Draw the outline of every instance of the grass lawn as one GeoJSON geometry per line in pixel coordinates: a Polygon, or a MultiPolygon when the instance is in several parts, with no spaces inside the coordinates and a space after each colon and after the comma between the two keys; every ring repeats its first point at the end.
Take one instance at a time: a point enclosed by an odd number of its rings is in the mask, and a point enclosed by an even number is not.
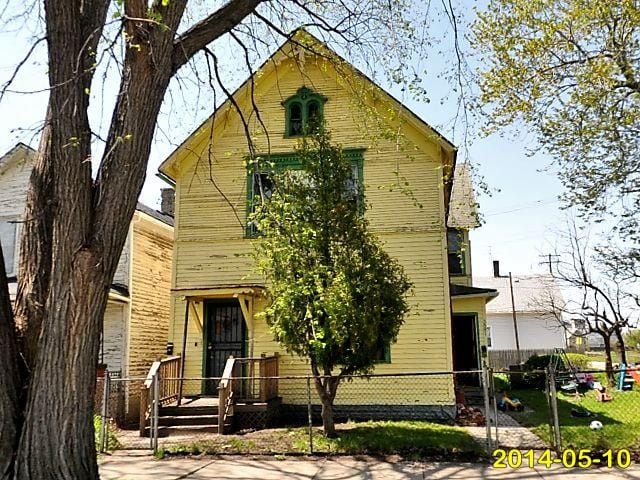
{"type": "MultiPolygon", "coordinates": [[[[591,361],[605,362],[605,352],[596,351],[585,352],[591,361]]],[[[627,361],[630,363],[640,363],[640,351],[632,350],[628,350],[626,353],[627,357],[627,361]]],[[[614,364],[621,361],[618,353],[613,351],[612,356],[612,360],[614,364]]]]}
{"type": "MultiPolygon", "coordinates": [[[[371,421],[369,422],[351,422],[336,425],[339,436],[334,439],[326,439],[319,428],[313,429],[313,452],[325,454],[348,454],[397,455],[407,458],[449,458],[472,461],[484,456],[482,446],[475,442],[464,428],[421,421],[371,421]]],[[[167,454],[218,454],[222,453],[283,455],[292,454],[306,454],[310,452],[309,446],[308,427],[296,427],[261,430],[240,435],[217,436],[197,443],[166,448],[160,452],[160,456],[167,454]]]]}
{"type": "MultiPolygon", "coordinates": [[[[614,401],[602,403],[595,400],[595,391],[587,391],[584,397],[578,399],[573,396],[558,392],[558,411],[561,430],[563,447],[586,448],[628,448],[636,451],[640,450],[640,389],[637,385],[634,391],[624,392],[612,391],[614,401]],[[571,415],[571,408],[581,407],[595,413],[595,417],[576,418],[571,415]],[[591,420],[599,420],[605,427],[599,431],[592,431],[589,427],[591,420]]],[[[513,390],[512,395],[520,399],[529,408],[534,412],[513,413],[516,419],[546,441],[550,441],[549,414],[543,392],[534,390],[513,390]]]]}

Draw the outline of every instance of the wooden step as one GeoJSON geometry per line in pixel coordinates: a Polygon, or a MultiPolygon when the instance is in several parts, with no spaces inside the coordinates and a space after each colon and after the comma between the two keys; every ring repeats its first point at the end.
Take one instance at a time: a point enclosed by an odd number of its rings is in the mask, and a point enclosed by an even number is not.
{"type": "MultiPolygon", "coordinates": [[[[171,435],[196,435],[209,433],[218,434],[218,426],[217,423],[214,425],[189,425],[167,426],[158,426],[158,437],[167,437],[171,435]]],[[[149,436],[150,427],[146,427],[144,434],[145,438],[149,436]]],[[[225,428],[229,428],[230,424],[225,426],[225,428]]]]}
{"type": "Polygon", "coordinates": [[[161,426],[182,426],[193,425],[197,426],[204,425],[218,425],[218,415],[161,415],[158,420],[158,424],[161,426]]]}
{"type": "Polygon", "coordinates": [[[196,416],[217,415],[218,411],[217,405],[213,406],[202,406],[198,405],[196,406],[182,405],[180,406],[165,406],[160,408],[159,411],[160,416],[196,416]]]}

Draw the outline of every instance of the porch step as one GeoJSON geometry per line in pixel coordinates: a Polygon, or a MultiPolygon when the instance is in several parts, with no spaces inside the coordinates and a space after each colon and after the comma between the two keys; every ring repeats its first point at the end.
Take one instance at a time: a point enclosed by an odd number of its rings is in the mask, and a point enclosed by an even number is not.
{"type": "Polygon", "coordinates": [[[482,388],[469,386],[464,386],[462,389],[465,397],[465,401],[468,406],[476,406],[484,404],[484,392],[482,388]]]}
{"type": "Polygon", "coordinates": [[[218,405],[203,406],[199,405],[196,406],[183,405],[179,406],[169,406],[161,407],[159,412],[161,416],[170,416],[174,417],[183,416],[200,416],[217,415],[218,411],[218,405]]]}
{"type": "Polygon", "coordinates": [[[186,415],[183,414],[179,415],[161,415],[158,420],[159,426],[190,426],[217,425],[219,416],[215,414],[211,415],[186,415]]]}
{"type": "MultiPolygon", "coordinates": [[[[158,437],[167,437],[171,435],[195,435],[209,433],[218,433],[218,426],[217,423],[214,425],[186,425],[164,426],[158,426],[158,437]]],[[[145,437],[149,436],[150,427],[146,427],[144,435],[145,437]]],[[[231,424],[225,424],[225,428],[229,428],[231,424]]]]}

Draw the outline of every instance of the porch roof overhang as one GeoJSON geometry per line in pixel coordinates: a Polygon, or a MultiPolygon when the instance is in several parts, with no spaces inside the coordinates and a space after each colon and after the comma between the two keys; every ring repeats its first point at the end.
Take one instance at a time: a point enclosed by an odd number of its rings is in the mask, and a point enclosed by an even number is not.
{"type": "Polygon", "coordinates": [[[264,296],[265,285],[256,284],[246,285],[229,285],[210,287],[186,288],[174,288],[170,291],[176,295],[184,298],[190,301],[196,301],[210,299],[237,298],[239,295],[256,296],[264,296]]]}
{"type": "Polygon", "coordinates": [[[114,282],[111,286],[108,296],[109,300],[122,303],[130,303],[130,293],[128,287],[114,282]]]}
{"type": "Polygon", "coordinates": [[[450,294],[452,298],[485,298],[487,303],[498,296],[498,292],[496,289],[475,287],[463,285],[455,284],[450,284],[450,294]]]}

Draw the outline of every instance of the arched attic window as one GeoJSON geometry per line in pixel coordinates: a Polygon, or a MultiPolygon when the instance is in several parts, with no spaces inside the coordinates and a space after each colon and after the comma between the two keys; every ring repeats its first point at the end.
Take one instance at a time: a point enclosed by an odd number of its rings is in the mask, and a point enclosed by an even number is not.
{"type": "Polygon", "coordinates": [[[297,101],[290,104],[289,109],[289,123],[288,121],[289,134],[290,136],[301,135],[303,132],[303,109],[301,104],[297,101]]]}
{"type": "Polygon", "coordinates": [[[327,101],[327,98],[305,87],[301,87],[295,94],[282,103],[285,108],[285,137],[304,135],[313,131],[322,121],[324,103],[327,101]]]}

